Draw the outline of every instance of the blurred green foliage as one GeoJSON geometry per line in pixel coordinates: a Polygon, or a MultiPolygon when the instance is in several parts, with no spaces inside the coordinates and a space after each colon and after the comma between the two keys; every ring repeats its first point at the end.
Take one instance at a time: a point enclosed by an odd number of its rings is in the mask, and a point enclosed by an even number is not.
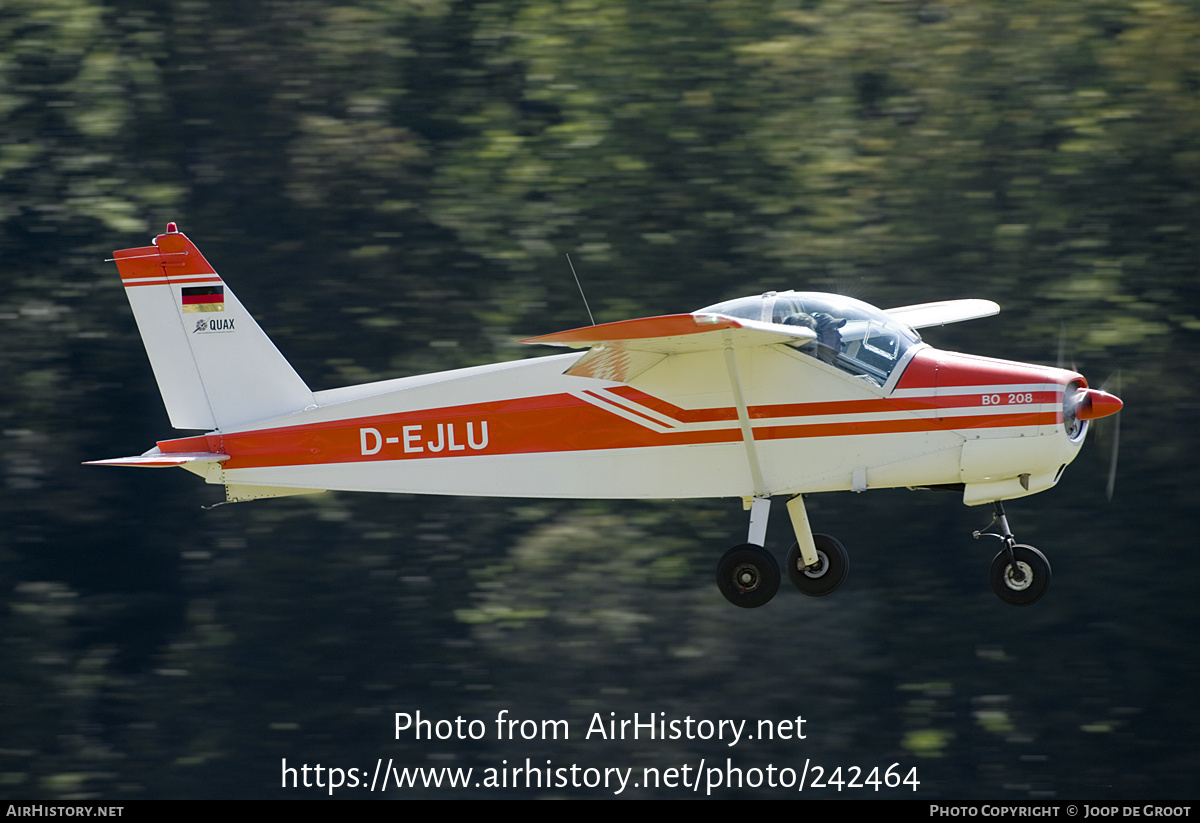
{"type": "Polygon", "coordinates": [[[4,253],[2,438],[0,795],[43,798],[277,795],[279,759],[351,765],[381,755],[412,764],[491,766],[504,756],[671,766],[706,754],[688,743],[431,746],[391,740],[391,712],[586,720],[593,711],[812,720],[805,745],[761,744],[747,760],[811,758],[865,766],[920,762],[923,797],[1156,797],[1194,794],[1197,727],[1193,533],[1197,456],[1190,434],[1198,375],[1200,172],[1200,8],[1184,1],[744,0],[377,0],[222,3],[205,0],[10,0],[0,7],[0,249],[4,253]],[[326,495],[199,511],[214,493],[185,475],[81,469],[80,460],[136,453],[171,433],[107,252],[144,243],[170,219],[195,239],[314,389],[533,355],[514,341],[586,322],[562,254],[571,252],[599,321],[686,310],[772,287],[840,291],[884,307],[966,296],[999,300],[1002,316],[927,333],[931,344],[1020,360],[1071,361],[1098,384],[1119,370],[1127,405],[1117,502],[1104,505],[1105,427],[1056,491],[1011,507],[1019,536],[1047,548],[1057,571],[1054,590],[1034,609],[1010,610],[986,591],[987,559],[966,536],[987,517],[945,498],[894,492],[812,498],[813,520],[852,547],[851,583],[828,602],[787,596],[749,614],[725,606],[711,586],[711,564],[746,528],[735,501],[629,504],[326,495]]]}

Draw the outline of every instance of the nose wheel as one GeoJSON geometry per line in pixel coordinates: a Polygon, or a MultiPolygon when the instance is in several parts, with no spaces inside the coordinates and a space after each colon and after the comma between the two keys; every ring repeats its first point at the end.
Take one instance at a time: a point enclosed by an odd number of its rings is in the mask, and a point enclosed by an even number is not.
{"type": "Polygon", "coordinates": [[[989,575],[990,584],[996,595],[1006,603],[1016,606],[1030,605],[1038,601],[1048,590],[1051,577],[1051,567],[1044,554],[1032,546],[1016,543],[1007,522],[1002,503],[997,500],[992,522],[983,530],[974,532],[973,536],[977,539],[984,536],[996,537],[1005,547],[993,558],[989,575]],[[999,534],[985,531],[996,524],[1003,530],[999,534]]]}
{"type": "Polygon", "coordinates": [[[1011,605],[1022,606],[1032,604],[1041,598],[1048,589],[1051,573],[1050,563],[1039,550],[1030,546],[1020,544],[1012,546],[1012,558],[1007,550],[1003,550],[996,555],[991,565],[990,580],[993,590],[1001,600],[1011,605]]]}

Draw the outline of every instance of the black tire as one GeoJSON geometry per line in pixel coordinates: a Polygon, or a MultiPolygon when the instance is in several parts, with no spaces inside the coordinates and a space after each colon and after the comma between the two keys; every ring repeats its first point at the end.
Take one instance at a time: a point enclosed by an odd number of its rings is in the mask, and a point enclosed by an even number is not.
{"type": "Polygon", "coordinates": [[[1024,579],[1018,580],[1014,578],[1013,567],[1006,550],[998,553],[991,564],[990,581],[992,589],[1001,600],[1013,606],[1026,606],[1036,602],[1047,592],[1051,578],[1051,567],[1046,557],[1036,548],[1026,545],[1016,545],[1013,549],[1014,560],[1024,574],[1024,579]]]}
{"type": "Polygon", "coordinates": [[[717,570],[717,584],[723,596],[733,605],[743,608],[756,608],[769,602],[777,593],[780,581],[780,572],[776,559],[762,547],[752,544],[743,544],[730,549],[720,560],[717,570]]]}
{"type": "Polygon", "coordinates": [[[818,597],[826,596],[837,590],[846,579],[849,568],[848,553],[840,541],[828,535],[813,534],[820,564],[815,569],[809,569],[805,567],[798,543],[794,543],[787,556],[786,564],[789,580],[801,592],[809,596],[818,597]]]}

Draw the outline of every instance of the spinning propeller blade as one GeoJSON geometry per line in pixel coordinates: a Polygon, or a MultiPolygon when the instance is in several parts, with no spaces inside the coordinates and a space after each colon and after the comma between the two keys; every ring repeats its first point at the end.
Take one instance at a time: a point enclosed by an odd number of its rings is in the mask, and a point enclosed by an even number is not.
{"type": "MultiPolygon", "coordinates": [[[[1111,502],[1114,492],[1119,450],[1120,417],[1118,413],[1113,420],[1113,427],[1110,464],[1106,488],[1107,499],[1111,502]]],[[[1116,391],[1120,393],[1120,370],[1116,374],[1116,391]]]]}

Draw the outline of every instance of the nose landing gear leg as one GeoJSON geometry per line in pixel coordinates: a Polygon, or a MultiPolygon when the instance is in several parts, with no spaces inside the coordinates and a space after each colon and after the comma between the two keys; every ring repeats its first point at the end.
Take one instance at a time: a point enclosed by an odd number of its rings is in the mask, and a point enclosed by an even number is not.
{"type": "Polygon", "coordinates": [[[992,561],[989,577],[993,590],[999,598],[1010,605],[1023,606],[1032,604],[1041,598],[1047,590],[1051,579],[1051,567],[1046,557],[1037,549],[1031,546],[1017,543],[1008,523],[1002,502],[996,500],[992,521],[982,530],[972,532],[975,539],[985,536],[993,537],[1002,541],[1003,547],[992,561]],[[988,532],[994,526],[999,526],[1000,533],[988,532]]]}

